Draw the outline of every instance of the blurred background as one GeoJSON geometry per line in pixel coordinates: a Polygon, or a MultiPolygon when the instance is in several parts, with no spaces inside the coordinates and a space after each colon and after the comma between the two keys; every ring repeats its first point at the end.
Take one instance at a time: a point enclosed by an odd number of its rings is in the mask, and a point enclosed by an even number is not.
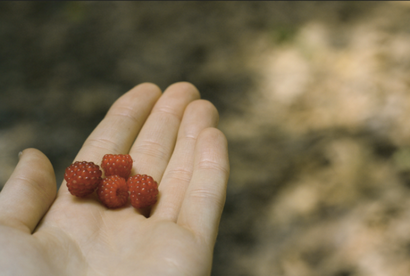
{"type": "Polygon", "coordinates": [[[30,146],[43,151],[53,163],[59,184],[63,178],[63,170],[73,159],[85,139],[103,117],[114,100],[140,82],[154,82],[163,89],[176,81],[189,81],[198,87],[203,97],[214,103],[221,115],[220,128],[228,137],[232,172],[229,182],[227,200],[216,245],[212,275],[259,276],[347,276],[410,275],[410,180],[410,5],[403,2],[253,2],[0,2],[0,189],[16,166],[18,152],[30,146]]]}

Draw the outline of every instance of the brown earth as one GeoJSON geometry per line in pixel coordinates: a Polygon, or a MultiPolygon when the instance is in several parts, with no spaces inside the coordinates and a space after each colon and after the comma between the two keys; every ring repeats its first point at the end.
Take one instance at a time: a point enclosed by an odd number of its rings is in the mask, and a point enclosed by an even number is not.
{"type": "Polygon", "coordinates": [[[227,201],[215,250],[213,275],[265,276],[347,276],[410,275],[410,174],[410,5],[402,2],[104,2],[1,2],[0,10],[0,187],[5,183],[17,161],[17,153],[27,147],[38,147],[52,160],[60,183],[65,168],[73,159],[85,138],[102,118],[113,101],[136,84],[147,81],[156,83],[163,89],[176,81],[189,81],[196,85],[204,98],[213,102],[221,113],[220,128],[228,138],[232,171],[229,183],[227,201]]]}

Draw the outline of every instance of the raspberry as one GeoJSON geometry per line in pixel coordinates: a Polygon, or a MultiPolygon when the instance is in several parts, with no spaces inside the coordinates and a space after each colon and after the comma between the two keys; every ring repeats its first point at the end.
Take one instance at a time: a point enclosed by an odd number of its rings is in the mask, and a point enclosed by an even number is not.
{"type": "Polygon", "coordinates": [[[136,208],[143,208],[155,204],[157,200],[158,191],[158,187],[157,182],[153,180],[154,179],[150,176],[137,174],[137,175],[128,178],[127,182],[128,190],[130,194],[131,205],[136,208]]]}
{"type": "Polygon", "coordinates": [[[112,209],[117,208],[124,206],[127,202],[128,198],[128,193],[126,180],[120,176],[114,175],[113,176],[109,176],[103,179],[102,183],[98,186],[97,193],[98,197],[103,204],[107,207],[112,209]]]}
{"type": "Polygon", "coordinates": [[[81,161],[83,162],[78,161],[66,168],[64,178],[66,180],[68,189],[72,195],[79,197],[85,197],[93,193],[96,188],[101,180],[102,171],[101,171],[99,166],[91,162],[81,161]]]}
{"type": "Polygon", "coordinates": [[[101,166],[103,168],[106,177],[108,176],[117,175],[126,179],[128,178],[131,172],[133,161],[130,155],[128,154],[119,154],[115,155],[111,154],[106,154],[103,158],[101,166]]]}

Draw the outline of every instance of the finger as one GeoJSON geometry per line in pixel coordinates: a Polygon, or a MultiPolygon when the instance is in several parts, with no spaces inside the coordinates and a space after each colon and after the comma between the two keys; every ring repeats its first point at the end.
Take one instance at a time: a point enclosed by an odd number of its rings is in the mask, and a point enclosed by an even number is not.
{"type": "Polygon", "coordinates": [[[110,108],[105,117],[87,139],[77,156],[76,160],[88,160],[100,163],[104,155],[109,153],[116,154],[121,154],[128,153],[131,146],[155,103],[161,95],[161,91],[156,85],[149,83],[144,83],[135,87],[117,100],[110,108]]]}
{"type": "Polygon", "coordinates": [[[30,233],[32,232],[40,220],[47,211],[55,198],[57,189],[54,171],[50,162],[44,154],[35,149],[25,149],[20,157],[20,160],[10,178],[5,185],[0,195],[0,223],[14,227],[30,233]]]}
{"type": "Polygon", "coordinates": [[[207,128],[201,132],[196,143],[195,154],[194,169],[191,181],[187,190],[185,196],[177,222],[180,225],[192,230],[199,237],[205,240],[209,245],[213,245],[217,234],[220,218],[225,201],[226,193],[226,186],[229,174],[229,164],[226,138],[220,131],[214,128],[207,128]]]}
{"type": "MultiPolygon", "coordinates": [[[[135,87],[117,100],[108,111],[105,117],[87,139],[75,159],[75,160],[93,162],[100,165],[102,159],[105,154],[123,154],[128,153],[131,146],[155,103],[161,95],[161,91],[156,85],[149,83],[145,83],[135,87]]],[[[60,194],[69,195],[66,185],[61,185],[60,194]]]]}
{"type": "Polygon", "coordinates": [[[131,149],[130,153],[134,160],[134,165],[137,173],[150,175],[159,183],[167,165],[175,145],[175,141],[184,111],[187,105],[200,97],[198,90],[191,83],[182,82],[174,84],[167,88],[155,105],[151,113],[131,149]]]}
{"type": "Polygon", "coordinates": [[[176,146],[165,172],[159,188],[161,199],[150,214],[159,218],[176,221],[184,195],[192,176],[194,159],[195,145],[198,136],[201,131],[208,127],[216,127],[219,117],[216,108],[209,102],[205,100],[197,100],[190,103],[186,109],[182,121],[179,131],[176,146]]]}

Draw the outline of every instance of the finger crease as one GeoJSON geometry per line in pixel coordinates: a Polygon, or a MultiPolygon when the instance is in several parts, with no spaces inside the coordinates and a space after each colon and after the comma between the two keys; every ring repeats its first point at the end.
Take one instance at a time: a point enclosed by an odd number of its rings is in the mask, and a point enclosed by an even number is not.
{"type": "Polygon", "coordinates": [[[85,142],[83,147],[88,147],[90,146],[95,148],[105,150],[103,151],[117,152],[118,150],[118,145],[114,142],[112,140],[103,138],[97,139],[96,139],[90,138],[92,139],[87,139],[87,141],[85,142]]]}
{"type": "Polygon", "coordinates": [[[160,114],[165,114],[167,116],[171,115],[171,116],[179,121],[181,120],[180,115],[179,113],[174,110],[170,108],[164,107],[154,110],[156,111],[153,112],[160,114]]]}
{"type": "Polygon", "coordinates": [[[185,182],[189,182],[192,176],[192,171],[185,168],[177,168],[170,170],[167,174],[167,178],[175,179],[178,180],[185,182]]]}
{"type": "Polygon", "coordinates": [[[108,115],[111,116],[117,116],[123,118],[128,119],[135,123],[139,123],[140,122],[140,118],[135,114],[135,110],[134,110],[130,108],[124,108],[126,109],[122,111],[124,112],[113,112],[108,115]]]}
{"type": "Polygon", "coordinates": [[[229,169],[225,166],[224,166],[217,162],[213,160],[201,160],[197,165],[198,169],[208,169],[213,170],[220,171],[227,174],[229,173],[229,169]]]}
{"type": "Polygon", "coordinates": [[[189,195],[192,198],[199,200],[203,200],[212,201],[217,206],[223,206],[224,202],[223,197],[215,192],[212,192],[212,191],[208,189],[203,188],[201,189],[196,189],[191,191],[189,195]]]}
{"type": "Polygon", "coordinates": [[[155,141],[152,141],[148,140],[146,141],[145,141],[141,144],[137,145],[135,151],[138,153],[144,154],[155,157],[160,157],[158,158],[164,159],[168,157],[168,153],[167,152],[161,144],[155,141]]]}

